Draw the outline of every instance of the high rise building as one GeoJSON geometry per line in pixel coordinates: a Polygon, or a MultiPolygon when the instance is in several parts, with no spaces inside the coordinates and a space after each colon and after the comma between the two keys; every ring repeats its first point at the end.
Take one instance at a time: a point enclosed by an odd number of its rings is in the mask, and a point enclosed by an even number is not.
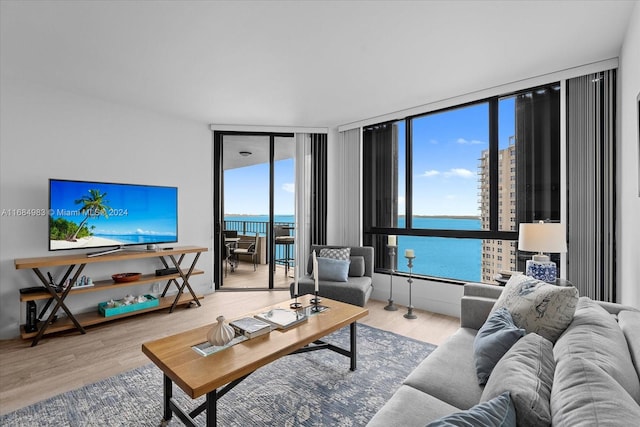
{"type": "MultiPolygon", "coordinates": [[[[498,215],[499,229],[503,231],[516,231],[516,154],[514,138],[511,137],[507,148],[500,150],[498,154],[498,215]]],[[[516,253],[517,247],[516,242],[488,239],[484,239],[482,245],[481,280],[485,283],[496,283],[495,278],[502,270],[516,271],[517,262],[516,253]]],[[[478,172],[479,182],[478,186],[481,217],[481,227],[488,230],[490,218],[489,151],[484,149],[479,160],[478,172]]]]}

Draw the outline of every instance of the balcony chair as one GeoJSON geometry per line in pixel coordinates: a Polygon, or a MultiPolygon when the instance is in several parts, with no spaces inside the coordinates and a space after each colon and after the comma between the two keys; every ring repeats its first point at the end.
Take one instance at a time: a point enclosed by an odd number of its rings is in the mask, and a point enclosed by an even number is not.
{"type": "MultiPolygon", "coordinates": [[[[248,240],[242,240],[242,239],[238,242],[237,247],[232,252],[236,260],[239,260],[239,256],[250,256],[252,259],[254,270],[255,272],[257,268],[258,242],[259,235],[256,231],[254,239],[248,240]]],[[[236,265],[236,270],[238,267],[236,265]]]]}
{"type": "Polygon", "coordinates": [[[223,235],[225,240],[224,244],[225,246],[225,252],[223,260],[225,261],[225,276],[226,278],[228,266],[233,273],[237,265],[237,258],[234,254],[235,249],[237,248],[238,238],[238,234],[236,230],[223,230],[223,235]]]}
{"type": "Polygon", "coordinates": [[[292,265],[294,260],[292,257],[291,249],[294,245],[295,241],[295,237],[290,235],[291,227],[287,226],[277,225],[274,228],[274,234],[276,249],[276,254],[283,253],[283,258],[277,258],[274,260],[276,264],[281,264],[285,266],[285,276],[287,276],[289,270],[292,265]]]}

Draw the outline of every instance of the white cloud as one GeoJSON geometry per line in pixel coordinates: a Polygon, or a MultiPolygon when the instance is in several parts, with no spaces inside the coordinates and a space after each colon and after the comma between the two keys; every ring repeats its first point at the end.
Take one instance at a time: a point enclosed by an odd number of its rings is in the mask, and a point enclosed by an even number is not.
{"type": "Polygon", "coordinates": [[[295,184],[293,183],[286,183],[282,185],[282,189],[286,192],[293,193],[295,192],[295,184]]]}
{"type": "Polygon", "coordinates": [[[461,168],[453,168],[449,170],[450,171],[444,173],[444,176],[449,177],[454,177],[471,178],[475,178],[475,174],[467,169],[461,168]]]}
{"type": "Polygon", "coordinates": [[[425,177],[429,177],[436,176],[440,174],[440,172],[436,170],[427,170],[429,171],[425,171],[421,176],[425,177]]]}
{"type": "Polygon", "coordinates": [[[478,140],[467,140],[463,138],[458,138],[456,142],[460,144],[466,144],[473,145],[486,144],[482,141],[478,140]]]}

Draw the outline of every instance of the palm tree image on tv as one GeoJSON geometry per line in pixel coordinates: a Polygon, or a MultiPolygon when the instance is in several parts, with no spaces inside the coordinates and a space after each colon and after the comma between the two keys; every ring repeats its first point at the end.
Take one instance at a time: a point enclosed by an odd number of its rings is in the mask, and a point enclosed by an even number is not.
{"type": "Polygon", "coordinates": [[[87,222],[91,219],[98,218],[103,215],[108,220],[108,212],[111,208],[107,204],[109,200],[104,200],[108,193],[102,193],[98,190],[94,189],[89,189],[89,196],[85,195],[73,202],[76,204],[81,204],[79,211],[81,214],[85,215],[82,221],[77,225],[71,221],[60,218],[55,220],[51,219],[50,236],[51,240],[59,240],[63,239],[72,242],[76,242],[78,238],[93,236],[92,231],[96,226],[87,227],[87,222]],[[69,233],[73,230],[72,234],[69,233]]]}
{"type": "Polygon", "coordinates": [[[78,234],[85,224],[90,218],[96,218],[103,216],[108,220],[108,210],[111,208],[104,203],[110,203],[105,198],[108,193],[100,193],[99,190],[91,189],[89,191],[89,196],[83,196],[74,202],[77,204],[82,204],[80,211],[86,215],[78,227],[76,231],[70,240],[74,242],[77,238],[78,234]]]}

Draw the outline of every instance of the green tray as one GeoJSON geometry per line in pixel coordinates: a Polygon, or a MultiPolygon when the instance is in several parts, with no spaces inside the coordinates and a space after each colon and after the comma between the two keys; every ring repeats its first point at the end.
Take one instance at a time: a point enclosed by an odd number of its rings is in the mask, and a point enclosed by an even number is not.
{"type": "Polygon", "coordinates": [[[159,304],[159,299],[151,295],[144,295],[147,299],[147,301],[141,303],[137,303],[129,305],[125,305],[117,307],[107,307],[108,302],[100,302],[98,308],[100,313],[105,317],[109,317],[126,313],[131,312],[137,311],[160,305],[159,304]]]}

